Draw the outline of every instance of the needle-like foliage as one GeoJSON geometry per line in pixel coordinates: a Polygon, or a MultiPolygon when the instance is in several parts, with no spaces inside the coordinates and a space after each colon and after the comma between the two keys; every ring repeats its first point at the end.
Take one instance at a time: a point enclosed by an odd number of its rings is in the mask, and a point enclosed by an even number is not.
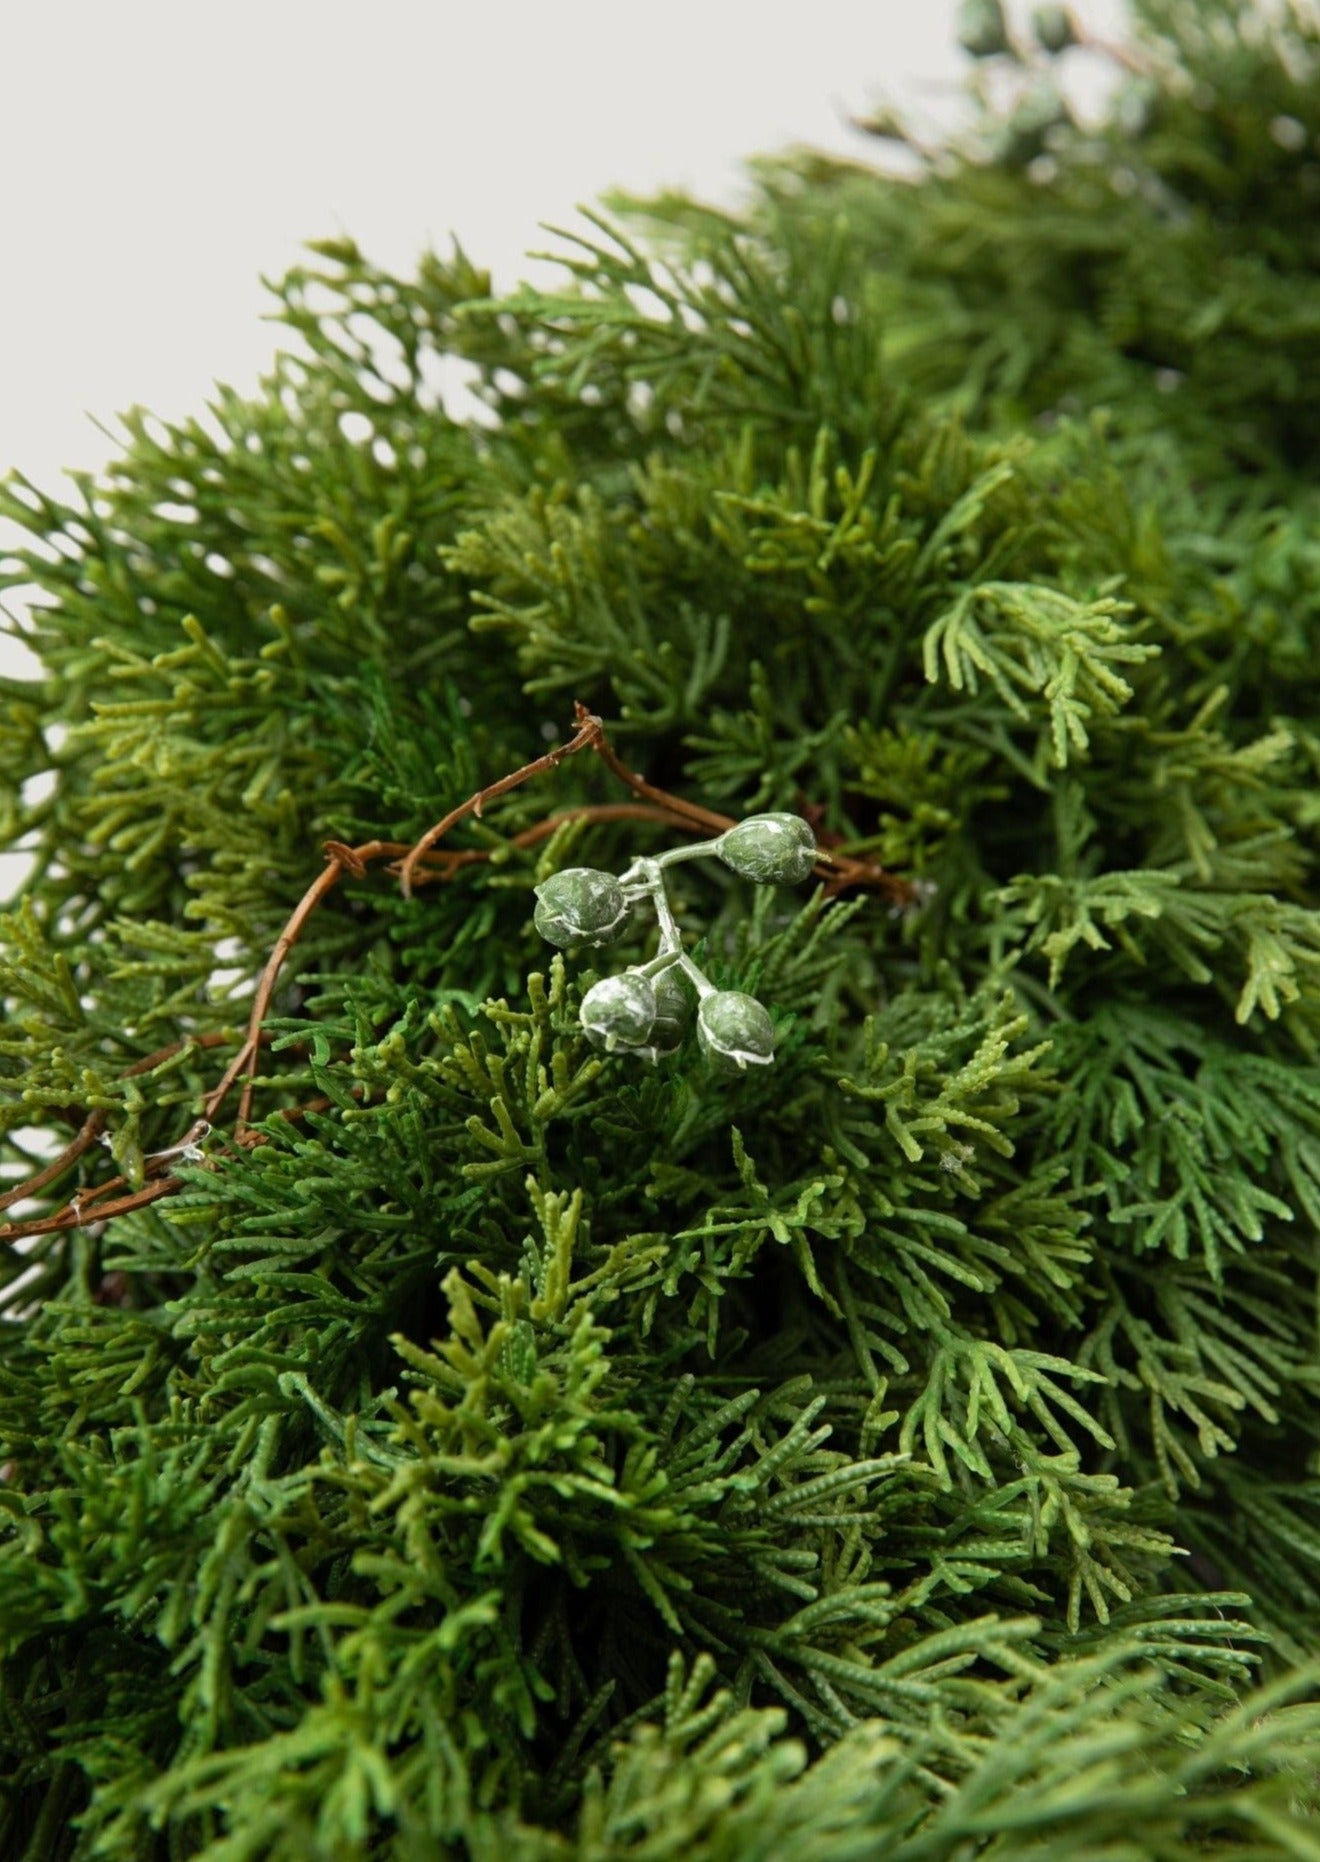
{"type": "Polygon", "coordinates": [[[19,632],[40,670],[0,684],[0,838],[32,865],[0,928],[0,1854],[17,1862],[973,1862],[1320,1862],[1320,892],[1320,413],[1320,22],[1301,4],[1144,0],[1101,123],[1069,114],[1078,23],[1042,7],[1032,35],[975,0],[962,39],[989,77],[963,141],[936,150],[892,111],[875,129],[912,145],[902,176],[805,154],[762,162],[748,209],[620,201],[559,243],[566,283],[500,298],[461,252],[398,279],[337,240],[277,288],[291,344],[262,390],[175,426],[131,414],[121,459],[68,503],[14,476],[0,506],[27,534],[3,573],[40,591],[19,632]],[[552,954],[532,924],[537,887],[568,867],[610,874],[763,810],[805,817],[825,884],[755,889],[714,861],[672,867],[673,943],[716,991],[754,995],[774,1022],[774,1064],[717,1075],[693,1035],[651,1064],[590,1045],[578,1009],[593,983],[652,954],[641,923],[609,950],[552,954]],[[481,407],[471,419],[436,390],[462,373],[481,407]]]}

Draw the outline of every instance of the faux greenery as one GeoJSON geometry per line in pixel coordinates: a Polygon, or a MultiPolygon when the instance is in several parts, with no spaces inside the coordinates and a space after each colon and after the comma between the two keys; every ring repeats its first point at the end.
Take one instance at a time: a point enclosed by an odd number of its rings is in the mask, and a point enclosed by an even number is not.
{"type": "Polygon", "coordinates": [[[535,924],[551,943],[568,948],[581,943],[595,948],[625,934],[639,912],[654,911],[660,946],[653,958],[595,982],[583,997],[578,1017],[590,1040],[608,1052],[628,1052],[652,1062],[680,1046],[691,1006],[683,982],[697,992],[697,1035],[708,1060],[730,1072],[772,1063],[775,1039],[773,1022],[763,1004],[743,991],[716,988],[684,949],[665,885],[664,868],[691,858],[717,858],[732,870],[760,884],[792,884],[810,877],[819,857],[813,832],[801,816],[775,813],[748,817],[709,841],[685,844],[634,861],[620,878],[591,869],[563,869],[538,886],[535,924]]]}
{"type": "Polygon", "coordinates": [[[1145,0],[1102,128],[1072,121],[1070,61],[1101,56],[1059,7],[1019,32],[982,0],[963,23],[982,111],[954,150],[889,112],[873,126],[915,150],[904,179],[805,153],[764,163],[745,214],[674,199],[624,204],[561,246],[566,286],[502,299],[461,252],[395,279],[339,241],[279,288],[294,347],[263,389],[174,428],[133,413],[122,460],[68,505],[17,476],[2,501],[29,536],[7,569],[42,592],[22,629],[42,672],[2,684],[0,840],[32,850],[33,873],[1,925],[5,1321],[0,1338],[0,1854],[16,1858],[525,1862],[1127,1862],[1320,1857],[1320,1353],[1320,800],[1320,26],[1304,8],[1145,0]],[[579,1009],[599,979],[651,960],[654,921],[559,957],[535,928],[536,892],[568,870],[614,874],[759,812],[799,818],[819,850],[814,887],[754,886],[716,861],[676,865],[667,893],[682,946],[716,992],[765,1005],[775,1064],[714,1073],[692,1029],[651,1067],[591,1045],[579,1009]],[[441,356],[465,364],[483,415],[452,419],[433,389],[441,356]]]}

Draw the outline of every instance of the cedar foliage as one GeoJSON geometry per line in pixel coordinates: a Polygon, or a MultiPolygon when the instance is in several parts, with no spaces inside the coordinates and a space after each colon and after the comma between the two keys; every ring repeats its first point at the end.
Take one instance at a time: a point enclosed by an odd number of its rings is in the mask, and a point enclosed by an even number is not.
{"type": "Polygon", "coordinates": [[[805,153],[760,163],[755,201],[738,215],[679,199],[622,204],[563,245],[567,284],[499,300],[461,251],[396,279],[338,240],[278,287],[296,347],[253,400],[227,392],[196,422],[128,415],[123,459],[68,504],[14,477],[2,505],[28,532],[6,573],[43,591],[23,630],[41,675],[3,683],[0,838],[32,849],[34,871],[1,923],[0,1130],[11,1185],[100,1110],[105,1137],[10,1215],[0,1347],[0,1849],[6,1857],[776,1862],[1319,1857],[1320,1465],[1316,1464],[1320,1081],[1318,506],[1320,28],[1309,12],[1201,0],[1142,0],[1127,75],[1098,131],[1049,103],[1044,57],[1018,44],[1030,88],[903,180],[805,153]],[[824,842],[921,882],[918,905],[767,891],[682,868],[683,926],[714,980],[765,1000],[780,1031],[774,1068],[716,1081],[689,1044],[653,1071],[590,1050],[575,1019],[592,960],[553,957],[531,929],[533,883],[565,864],[621,868],[666,837],[646,821],[575,818],[532,845],[538,821],[621,794],[588,755],[513,790],[446,843],[480,855],[407,898],[379,872],[348,877],[308,922],[277,983],[248,1139],[220,1117],[159,1200],[22,1240],[21,1229],[114,1174],[145,1184],[240,1044],[255,978],[331,840],[412,842],[471,791],[537,756],[577,699],[599,712],[634,769],[713,811],[806,810],[824,842]],[[485,409],[455,420],[435,390],[437,358],[460,358],[485,409]]]}

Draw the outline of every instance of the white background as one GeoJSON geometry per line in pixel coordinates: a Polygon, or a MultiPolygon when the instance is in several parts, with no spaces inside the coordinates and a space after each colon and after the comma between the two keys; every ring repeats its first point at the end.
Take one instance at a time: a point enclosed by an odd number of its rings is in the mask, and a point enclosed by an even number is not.
{"type": "MultiPolygon", "coordinates": [[[[174,0],[11,0],[0,8],[0,114],[4,271],[0,281],[0,463],[57,490],[61,467],[97,469],[112,453],[115,414],[136,403],[171,418],[202,409],[217,379],[250,389],[280,341],[261,282],[297,261],[303,240],[347,232],[374,261],[402,270],[453,233],[502,286],[528,273],[521,255],[546,241],[537,223],[570,221],[573,208],[614,184],[642,192],[675,185],[724,202],[739,198],[742,157],[801,142],[872,160],[879,146],[850,128],[846,117],[887,95],[947,123],[965,58],[954,45],[955,0],[469,0],[229,0],[209,6],[174,0]]],[[[1107,29],[1120,13],[1121,0],[1080,0],[1081,16],[1107,29]]],[[[19,670],[16,648],[0,639],[0,670],[19,670]]]]}

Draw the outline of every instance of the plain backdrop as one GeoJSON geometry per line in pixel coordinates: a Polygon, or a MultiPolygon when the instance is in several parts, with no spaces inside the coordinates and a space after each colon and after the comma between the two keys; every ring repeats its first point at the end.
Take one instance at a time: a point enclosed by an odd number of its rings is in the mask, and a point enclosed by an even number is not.
{"type": "MultiPolygon", "coordinates": [[[[375,261],[403,270],[454,234],[501,286],[530,273],[522,254],[547,242],[539,223],[569,223],[574,207],[614,185],[642,193],[673,185],[725,202],[738,200],[745,156],[803,143],[870,159],[878,148],[847,121],[883,96],[900,98],[934,124],[950,122],[966,60],[954,43],[955,0],[681,0],[557,0],[553,3],[434,0],[229,0],[211,7],[168,0],[33,0],[0,8],[0,156],[5,181],[0,319],[0,463],[57,490],[61,468],[97,469],[114,452],[114,416],[135,403],[171,418],[202,409],[217,379],[250,389],[279,343],[261,282],[297,261],[303,240],[347,232],[375,261]]],[[[1081,16],[1106,29],[1121,15],[1121,0],[1081,0],[1081,16]]],[[[24,657],[0,639],[0,671],[18,671],[24,657]]]]}

